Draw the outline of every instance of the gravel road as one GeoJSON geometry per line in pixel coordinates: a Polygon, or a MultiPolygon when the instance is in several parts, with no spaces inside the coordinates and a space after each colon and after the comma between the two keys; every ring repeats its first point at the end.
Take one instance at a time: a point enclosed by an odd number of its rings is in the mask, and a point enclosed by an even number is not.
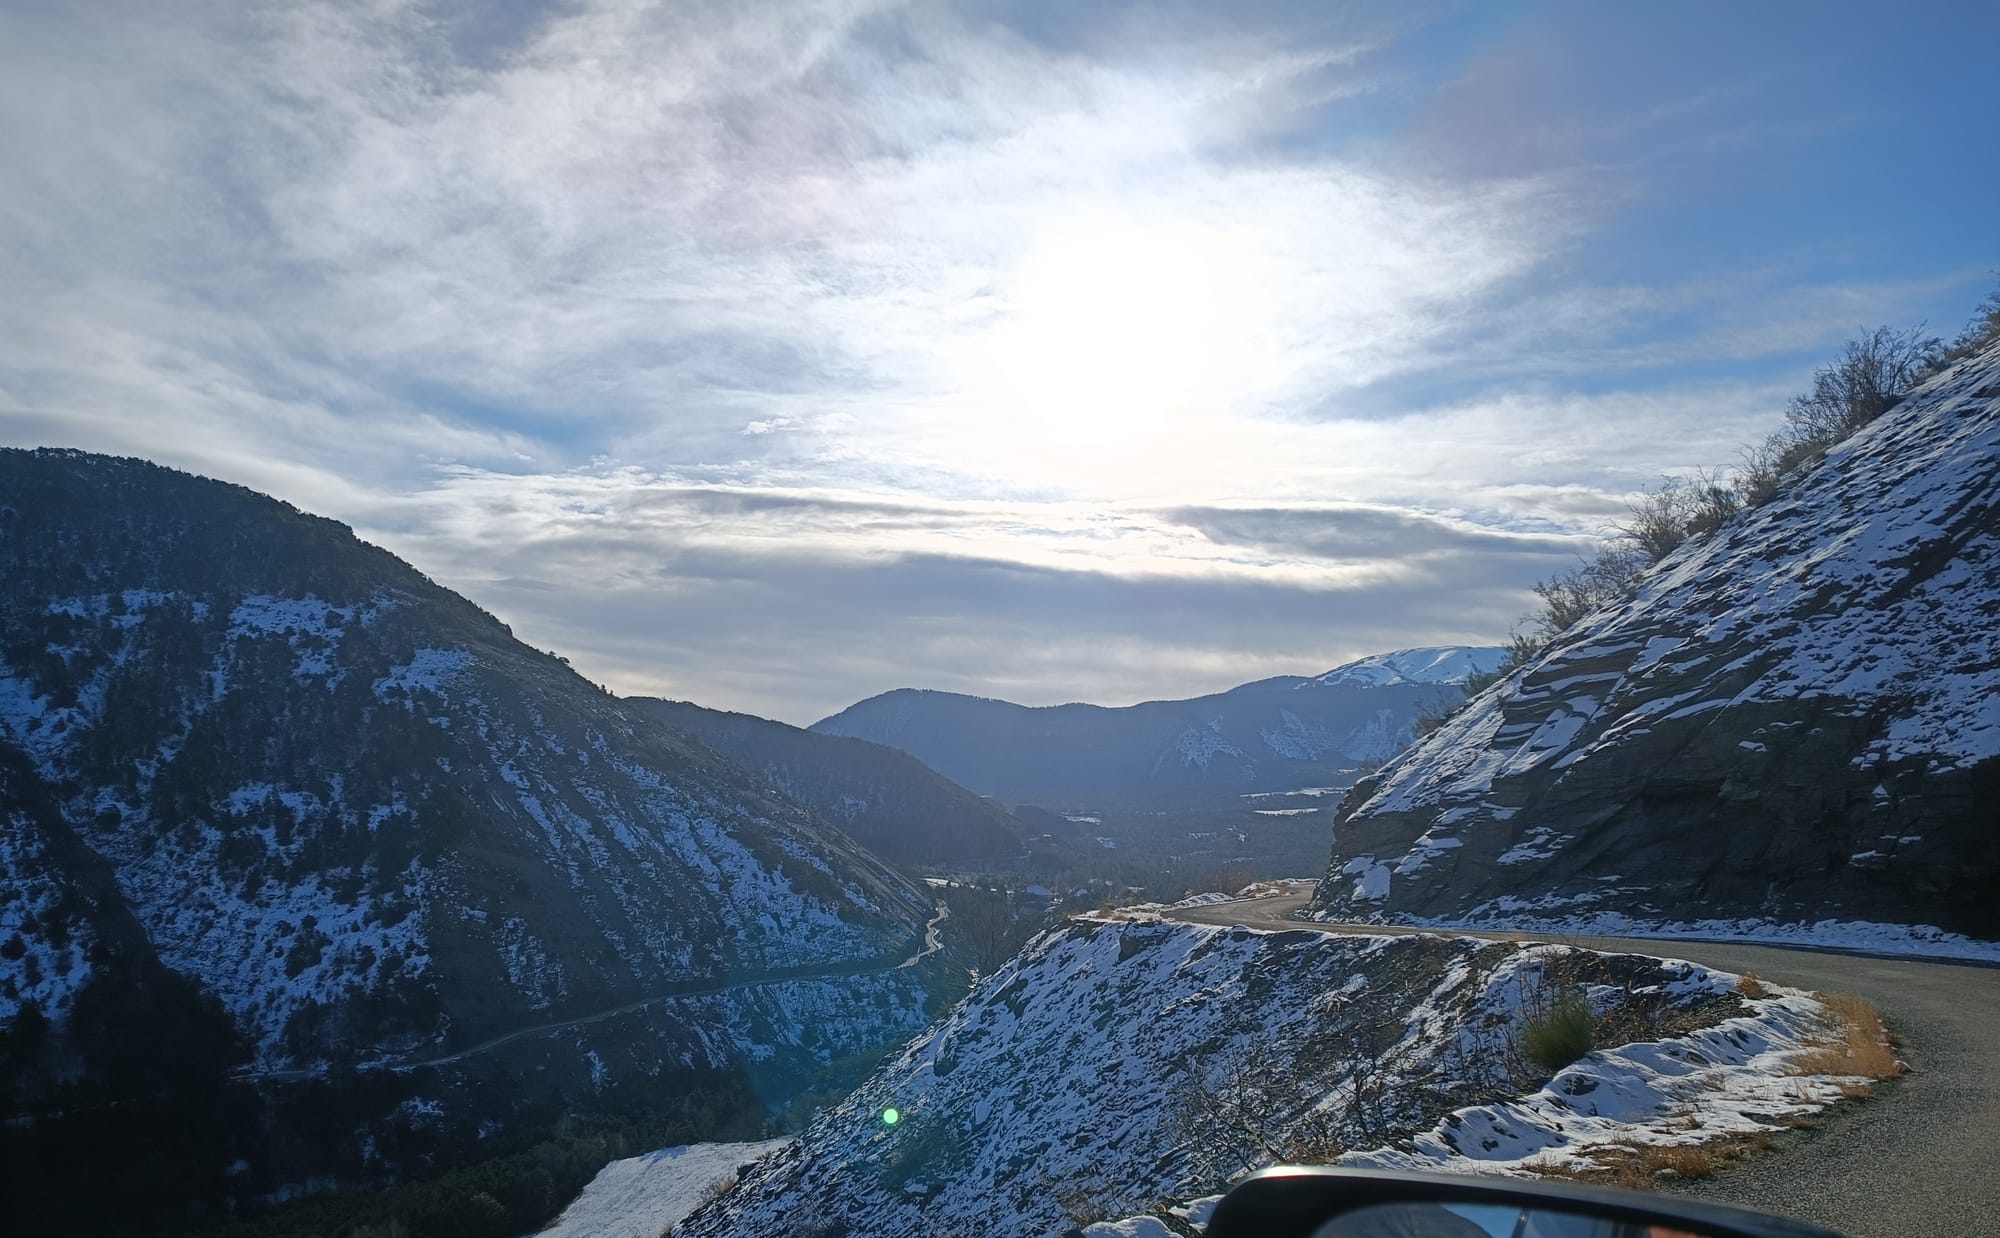
{"type": "MultiPolygon", "coordinates": [[[[1707,1179],[1677,1184],[1673,1189],[1687,1195],[1801,1217],[1861,1238],[2000,1235],[2000,968],[1732,943],[1565,936],[1556,940],[1590,948],[1680,958],[1797,987],[1858,994],[1878,1003],[1910,1074],[1869,1100],[1835,1106],[1813,1129],[1783,1136],[1778,1150],[1740,1163],[1707,1179]]],[[[1365,925],[1321,925],[1289,918],[1307,899],[1299,893],[1176,910],[1170,914],[1192,922],[1280,929],[1314,928],[1329,932],[1400,933],[1418,931],[1365,925]]],[[[1540,940],[1535,934],[1481,932],[1478,937],[1540,940]]]]}

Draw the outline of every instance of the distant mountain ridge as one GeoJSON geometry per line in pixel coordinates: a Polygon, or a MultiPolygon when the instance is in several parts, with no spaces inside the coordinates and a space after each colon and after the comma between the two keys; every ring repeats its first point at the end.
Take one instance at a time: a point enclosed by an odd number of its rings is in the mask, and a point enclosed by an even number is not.
{"type": "Polygon", "coordinates": [[[1114,797],[1229,797],[1245,793],[1348,785],[1362,768],[1385,760],[1410,742],[1417,713],[1450,695],[1471,674],[1496,668],[1502,651],[1487,647],[1437,647],[1396,651],[1358,660],[1316,677],[1280,676],[1199,698],[1110,707],[1082,704],[1034,707],[946,692],[901,688],[858,703],[809,727],[815,732],[865,739],[903,749],[943,775],[975,791],[1015,802],[1114,797]]]}
{"type": "Polygon", "coordinates": [[[1314,911],[1327,918],[1557,926],[1581,932],[1652,926],[1713,935],[1782,932],[1809,939],[1943,948],[1939,933],[2000,941],[2000,646],[2000,345],[1943,371],[1790,482],[1776,497],[1676,551],[1647,574],[1632,601],[1599,610],[1389,766],[1355,787],[1339,810],[1328,879],[1320,885],[1314,911]]]}
{"type": "Polygon", "coordinates": [[[769,780],[777,789],[835,823],[874,854],[895,862],[940,866],[1017,859],[1027,851],[1026,828],[1002,805],[964,789],[902,750],[860,739],[818,733],[750,715],[709,709],[691,703],[626,697],[626,704],[699,738],[731,761],[769,780]]]}

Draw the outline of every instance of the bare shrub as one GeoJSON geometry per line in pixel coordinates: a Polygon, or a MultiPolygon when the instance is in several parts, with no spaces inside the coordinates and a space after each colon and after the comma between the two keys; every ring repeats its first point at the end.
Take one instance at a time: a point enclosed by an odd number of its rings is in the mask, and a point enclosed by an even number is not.
{"type": "Polygon", "coordinates": [[[1339,1153],[1331,1119],[1310,1115],[1315,1098],[1270,1045],[1255,1041],[1229,1057],[1213,1072],[1190,1071],[1178,1097],[1174,1121],[1176,1136],[1199,1180],[1222,1185],[1244,1171],[1268,1164],[1298,1158],[1305,1143],[1317,1144],[1323,1160],[1339,1153]]]}
{"type": "Polygon", "coordinates": [[[1746,971],[1739,975],[1735,989],[1740,996],[1751,999],[1763,998],[1768,995],[1768,989],[1754,972],[1746,971]]]}
{"type": "Polygon", "coordinates": [[[1512,666],[1518,666],[1600,604],[1632,595],[1639,576],[1690,538],[1711,534],[1744,509],[1770,503],[1790,476],[1817,461],[1831,447],[1899,402],[1903,395],[1948,364],[2000,341],[2000,290],[1981,303],[1973,319],[1949,348],[1919,327],[1900,332],[1883,326],[1847,342],[1838,359],[1814,372],[1812,389],[1795,397],[1785,410],[1786,429],[1743,451],[1742,465],[1734,474],[1705,470],[1684,478],[1671,477],[1631,502],[1628,520],[1613,527],[1616,535],[1596,559],[1533,586],[1542,606],[1530,638],[1536,646],[1512,666]]]}
{"type": "Polygon", "coordinates": [[[1649,490],[1628,505],[1630,519],[1614,527],[1622,538],[1644,555],[1646,567],[1660,562],[1687,539],[1689,521],[1694,505],[1685,479],[1668,476],[1657,488],[1649,490]]]}
{"type": "Polygon", "coordinates": [[[1692,539],[1712,535],[1743,509],[1744,503],[1735,485],[1719,470],[1698,470],[1686,483],[1688,509],[1684,523],[1685,534],[1692,539]]]}
{"type": "Polygon", "coordinates": [[[1629,599],[1639,576],[1649,564],[1629,546],[1613,540],[1605,544],[1594,558],[1584,561],[1577,567],[1536,584],[1532,589],[1542,601],[1542,612],[1536,619],[1543,641],[1570,628],[1585,616],[1601,606],[1629,599]]]}
{"type": "Polygon", "coordinates": [[[1784,434],[1771,434],[1762,443],[1742,449],[1740,466],[1735,474],[1734,483],[1738,499],[1744,507],[1759,507],[1775,497],[1788,470],[1783,458],[1792,441],[1784,434]]]}
{"type": "Polygon", "coordinates": [[[1452,717],[1460,712],[1473,693],[1468,689],[1464,695],[1455,699],[1449,694],[1441,693],[1419,706],[1412,723],[1413,732],[1420,737],[1429,735],[1439,729],[1452,717]]]}
{"type": "Polygon", "coordinates": [[[1358,1027],[1314,1071],[1257,1041],[1231,1053],[1216,1069],[1190,1071],[1177,1090],[1173,1120],[1175,1143],[1198,1182],[1219,1187],[1248,1170],[1275,1163],[1328,1163],[1352,1148],[1378,1146],[1404,1131],[1411,1116],[1423,1107],[1419,1095],[1463,1085],[1465,1063],[1416,1061],[1411,1047],[1391,1049],[1358,1027]]]}
{"type": "Polygon", "coordinates": [[[1940,339],[1923,336],[1921,327],[1899,332],[1884,326],[1848,342],[1839,359],[1814,373],[1812,390],[1794,398],[1784,414],[1795,438],[1805,442],[1835,443],[1891,408],[1910,390],[1936,369],[1944,351],[1940,339]]]}
{"type": "Polygon", "coordinates": [[[1427,736],[1440,728],[1484,691],[1534,659],[1549,644],[1550,636],[1541,632],[1527,633],[1517,632],[1509,637],[1501,659],[1493,670],[1471,673],[1463,683],[1463,695],[1455,699],[1445,695],[1419,709],[1413,728],[1417,736],[1427,736]]]}
{"type": "Polygon", "coordinates": [[[1115,1211],[1101,1181],[1082,1182],[1055,1178],[1044,1175],[1040,1183],[1075,1227],[1081,1228],[1113,1218],[1115,1211]]]}
{"type": "Polygon", "coordinates": [[[1940,358],[1940,365],[1952,363],[1979,352],[2000,338],[2000,289],[1996,289],[1978,306],[1972,319],[1940,358]]]}

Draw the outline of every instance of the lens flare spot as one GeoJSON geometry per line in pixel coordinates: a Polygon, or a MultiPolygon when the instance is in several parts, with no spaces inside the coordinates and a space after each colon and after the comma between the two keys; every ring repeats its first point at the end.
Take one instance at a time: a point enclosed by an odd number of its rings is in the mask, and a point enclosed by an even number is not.
{"type": "Polygon", "coordinates": [[[902,1115],[896,1107],[888,1107],[881,1112],[881,1120],[884,1125],[893,1127],[899,1123],[902,1115]]]}

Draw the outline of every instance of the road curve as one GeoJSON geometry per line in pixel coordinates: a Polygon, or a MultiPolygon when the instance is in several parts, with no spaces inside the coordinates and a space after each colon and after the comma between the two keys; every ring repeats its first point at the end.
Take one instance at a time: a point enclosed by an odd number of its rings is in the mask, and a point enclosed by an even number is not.
{"type": "MultiPolygon", "coordinates": [[[[2000,967],[1823,952],[1758,944],[1634,938],[1556,937],[1510,932],[1467,932],[1454,935],[1520,940],[1553,940],[1598,950],[1663,955],[1802,988],[1859,994],[1879,1005],[1910,1073],[1872,1100],[1835,1106],[1813,1130],[1783,1137],[1778,1152],[1744,1161],[1710,1178],[1676,1185],[1678,1193],[1801,1217],[1860,1238],[2000,1234],[2000,1055],[1993,1046],[2000,1033],[2000,967]]],[[[1321,924],[1289,918],[1307,901],[1302,893],[1172,910],[1169,915],[1192,922],[1272,929],[1311,929],[1332,933],[1404,934],[1429,930],[1367,925],[1321,924]]]]}

